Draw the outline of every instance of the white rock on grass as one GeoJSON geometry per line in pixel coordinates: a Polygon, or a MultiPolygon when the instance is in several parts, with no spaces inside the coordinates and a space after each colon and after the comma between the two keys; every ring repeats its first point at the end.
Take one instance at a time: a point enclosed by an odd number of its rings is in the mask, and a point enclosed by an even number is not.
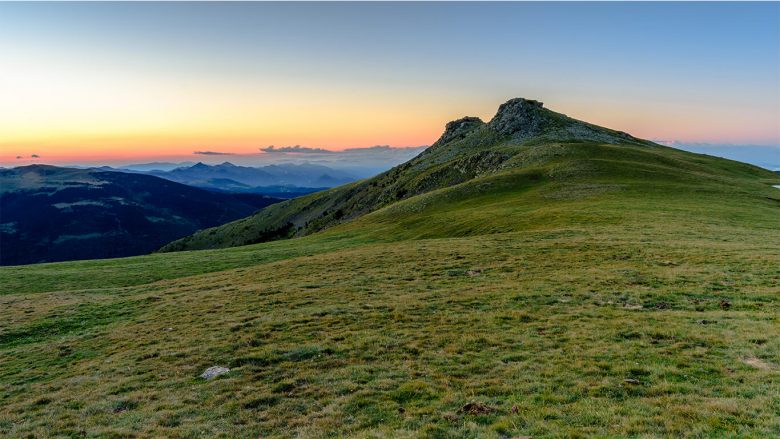
{"type": "Polygon", "coordinates": [[[208,380],[212,379],[220,375],[227,374],[230,370],[229,368],[218,366],[212,366],[205,370],[201,376],[201,378],[208,380]]]}

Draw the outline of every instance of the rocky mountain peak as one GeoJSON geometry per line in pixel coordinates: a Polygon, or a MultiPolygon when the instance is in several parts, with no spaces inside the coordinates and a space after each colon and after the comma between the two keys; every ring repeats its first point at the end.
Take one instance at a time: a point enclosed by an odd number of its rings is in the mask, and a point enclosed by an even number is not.
{"type": "Polygon", "coordinates": [[[532,139],[555,142],[564,141],[588,141],[615,144],[625,142],[639,144],[647,144],[648,142],[633,137],[623,132],[613,130],[587,123],[547,109],[542,102],[536,100],[521,98],[513,98],[500,105],[496,114],[487,124],[477,117],[465,117],[447,123],[443,135],[431,146],[437,146],[460,140],[481,127],[486,127],[491,131],[506,137],[517,143],[523,143],[532,139]]]}
{"type": "Polygon", "coordinates": [[[489,127],[502,134],[525,138],[532,137],[541,133],[549,119],[547,110],[543,108],[543,103],[539,101],[521,98],[515,98],[506,102],[500,106],[497,113],[489,123],[489,127]]]}
{"type": "Polygon", "coordinates": [[[443,144],[465,136],[465,134],[480,126],[484,125],[484,123],[479,117],[464,117],[447,123],[445,127],[445,131],[439,139],[434,145],[439,144],[443,144]]]}

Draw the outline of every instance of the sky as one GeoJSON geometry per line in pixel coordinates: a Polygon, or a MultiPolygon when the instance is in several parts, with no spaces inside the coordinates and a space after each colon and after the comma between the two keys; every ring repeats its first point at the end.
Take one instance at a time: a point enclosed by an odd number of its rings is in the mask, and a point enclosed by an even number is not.
{"type": "Polygon", "coordinates": [[[471,114],[489,120],[501,103],[515,96],[542,100],[546,107],[586,121],[675,145],[716,145],[738,154],[742,144],[780,153],[780,7],[779,3],[0,3],[0,167],[34,163],[70,164],[125,163],[149,161],[224,161],[224,156],[194,152],[227,153],[251,161],[271,157],[260,148],[292,146],[338,150],[383,145],[413,147],[434,143],[447,121],[471,114]]]}

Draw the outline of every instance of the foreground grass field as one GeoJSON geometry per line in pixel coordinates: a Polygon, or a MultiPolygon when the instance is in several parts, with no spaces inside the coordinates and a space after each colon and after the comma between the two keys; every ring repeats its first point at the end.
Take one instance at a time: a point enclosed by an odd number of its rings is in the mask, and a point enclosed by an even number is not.
{"type": "MultiPolygon", "coordinates": [[[[516,134],[498,136],[505,121],[501,109],[489,126],[471,119],[451,123],[441,140],[418,158],[376,178],[277,205],[250,218],[196,234],[166,248],[216,248],[257,240],[282,227],[305,237],[232,248],[166,253],[123,259],[0,268],[0,435],[10,437],[237,437],[472,438],[563,437],[780,437],[780,195],[778,175],[749,165],[679,151],[550,115],[548,133],[576,134],[622,142],[517,140],[516,134]],[[229,367],[229,372],[209,381],[199,376],[211,366],[229,367]]],[[[531,107],[531,114],[545,114],[539,105],[512,100],[531,107]]]]}
{"type": "Polygon", "coordinates": [[[778,294],[780,247],[744,233],[726,241],[708,239],[705,233],[669,242],[660,228],[646,232],[562,230],[464,239],[433,239],[400,244],[375,245],[106,292],[94,290],[2,296],[2,433],[9,436],[182,437],[276,437],[299,436],[414,437],[645,435],[763,437],[779,434],[780,336],[778,294]],[[197,376],[212,364],[232,367],[231,373],[209,382],[197,376]]]}
{"type": "Polygon", "coordinates": [[[522,176],[506,177],[502,191],[493,190],[421,209],[419,199],[306,238],[221,250],[165,254],[121,260],[75,262],[3,269],[0,314],[0,434],[10,437],[545,437],[610,436],[766,437],[780,435],[780,214],[780,191],[761,183],[749,190],[680,185],[673,189],[629,184],[617,191],[566,188],[568,196],[549,196],[566,187],[551,184],[529,190],[522,176]],[[228,366],[232,371],[209,382],[198,376],[212,365],[228,366]],[[456,211],[462,236],[443,238],[450,233],[456,211]],[[494,230],[478,230],[487,215],[494,230]]]}

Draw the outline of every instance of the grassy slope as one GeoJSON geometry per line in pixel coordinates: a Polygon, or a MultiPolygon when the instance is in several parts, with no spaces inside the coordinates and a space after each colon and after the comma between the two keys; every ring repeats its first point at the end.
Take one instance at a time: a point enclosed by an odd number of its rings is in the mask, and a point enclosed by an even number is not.
{"type": "Polygon", "coordinates": [[[583,139],[595,136],[606,142],[655,147],[652,143],[612,130],[588,124],[544,108],[531,106],[525,115],[513,114],[502,105],[494,121],[504,115],[511,121],[528,116],[539,120],[539,130],[530,138],[499,132],[493,121],[487,124],[474,117],[462,128],[454,128],[460,121],[452,121],[439,141],[413,159],[375,177],[295,199],[264,209],[252,216],[220,226],[204,230],[164,246],[161,251],[173,251],[220,248],[251,244],[292,236],[304,236],[354,219],[384,207],[415,196],[469,181],[474,178],[512,168],[528,167],[536,162],[548,164],[561,149],[549,148],[550,138],[583,139]],[[529,145],[540,144],[536,156],[528,154],[529,145]],[[567,126],[575,130],[562,132],[567,126]]]}
{"type": "Polygon", "coordinates": [[[642,435],[763,437],[780,435],[780,287],[780,190],[769,187],[778,177],[747,165],[658,147],[579,144],[531,146],[514,159],[523,165],[413,197],[323,232],[302,238],[229,249],[165,254],[123,259],[2,268],[0,278],[0,434],[50,436],[284,437],[292,436],[415,437],[642,435]],[[196,377],[207,367],[218,364],[231,366],[231,373],[208,383],[196,377]],[[495,410],[477,415],[458,411],[468,402],[479,402],[495,410]]]}

